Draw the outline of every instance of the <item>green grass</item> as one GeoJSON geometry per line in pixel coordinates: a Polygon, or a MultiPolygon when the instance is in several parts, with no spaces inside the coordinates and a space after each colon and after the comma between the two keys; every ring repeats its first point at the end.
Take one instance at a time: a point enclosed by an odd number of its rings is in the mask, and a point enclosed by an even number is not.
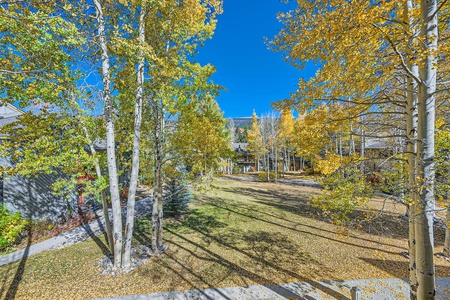
{"type": "MultiPolygon", "coordinates": [[[[0,268],[0,279],[3,285],[0,298],[13,295],[18,299],[82,299],[189,289],[199,289],[213,287],[246,286],[256,284],[273,284],[297,281],[312,281],[332,279],[348,279],[382,277],[407,277],[407,260],[399,254],[407,251],[406,228],[408,223],[397,218],[398,213],[393,206],[379,224],[372,224],[365,228],[343,231],[317,217],[317,211],[310,206],[308,196],[321,191],[313,188],[250,182],[218,181],[216,189],[204,194],[196,194],[196,199],[190,205],[190,213],[177,220],[166,220],[164,226],[164,241],[169,247],[168,252],[158,257],[154,257],[133,272],[115,277],[103,276],[96,264],[103,254],[100,246],[105,243],[105,238],[101,237],[63,249],[45,252],[29,257],[26,261],[18,262],[0,268]]],[[[150,244],[150,219],[144,219],[136,223],[135,244],[150,244]]],[[[437,259],[437,276],[450,276],[450,264],[437,259]]]]}

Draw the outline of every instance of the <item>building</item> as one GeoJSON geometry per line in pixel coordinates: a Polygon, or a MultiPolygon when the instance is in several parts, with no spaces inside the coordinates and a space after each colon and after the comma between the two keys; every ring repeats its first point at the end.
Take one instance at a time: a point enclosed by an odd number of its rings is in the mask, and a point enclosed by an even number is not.
{"type": "MultiPolygon", "coordinates": [[[[48,219],[56,221],[64,217],[72,210],[76,207],[77,197],[75,191],[66,198],[59,196],[55,196],[52,192],[51,185],[60,177],[65,174],[50,175],[44,174],[28,177],[17,175],[7,175],[3,172],[0,176],[0,204],[6,205],[7,209],[13,212],[21,212],[23,217],[31,219],[48,219]]],[[[0,107],[0,126],[17,121],[17,117],[25,113],[11,104],[5,104],[0,107]]],[[[11,166],[15,163],[8,157],[0,157],[0,166],[11,166]]],[[[3,135],[2,139],[8,138],[3,135]]]]}
{"type": "MultiPolygon", "coordinates": [[[[67,195],[55,195],[51,186],[60,178],[69,177],[65,174],[59,172],[56,174],[38,174],[28,177],[17,175],[7,175],[4,173],[0,174],[0,204],[6,205],[7,209],[13,212],[21,212],[22,216],[29,219],[49,219],[55,221],[64,219],[70,214],[78,212],[80,205],[88,201],[90,198],[83,195],[82,180],[92,180],[96,174],[87,174],[83,177],[79,178],[80,182],[79,186],[67,195]]],[[[25,113],[11,104],[5,104],[0,107],[0,126],[17,121],[19,116],[25,113]]],[[[119,178],[119,182],[126,186],[129,182],[129,170],[124,170],[119,178]]],[[[106,152],[106,142],[102,140],[95,142],[95,150],[99,152],[106,152]]],[[[14,162],[8,157],[4,156],[0,158],[0,166],[13,166],[14,162]]],[[[85,149],[89,153],[89,148],[86,144],[85,149]]],[[[7,136],[3,136],[2,139],[7,139],[7,136]]]]}
{"type": "Polygon", "coordinates": [[[253,156],[247,148],[249,144],[247,143],[232,143],[232,148],[236,154],[236,165],[238,169],[239,172],[250,172],[255,166],[255,160],[253,156]]]}

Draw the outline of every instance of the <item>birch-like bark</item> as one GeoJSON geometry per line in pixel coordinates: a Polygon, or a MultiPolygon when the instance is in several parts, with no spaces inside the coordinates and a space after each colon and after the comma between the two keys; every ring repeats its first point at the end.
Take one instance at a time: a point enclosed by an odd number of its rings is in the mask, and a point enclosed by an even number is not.
{"type": "MultiPolygon", "coordinates": [[[[416,254],[415,247],[416,243],[415,234],[415,220],[414,220],[416,212],[416,179],[417,175],[416,170],[417,120],[417,82],[408,76],[407,83],[406,123],[407,125],[407,147],[408,169],[408,189],[409,199],[408,204],[409,220],[408,218],[409,226],[409,238],[408,242],[409,248],[410,295],[410,299],[416,299],[417,288],[416,265],[416,254]]],[[[416,65],[410,67],[414,73],[418,75],[418,66],[416,65]]]]}
{"type": "Polygon", "coordinates": [[[349,148],[349,156],[351,156],[355,151],[355,146],[353,134],[353,122],[351,122],[350,125],[350,131],[349,148]]]}
{"type": "Polygon", "coordinates": [[[337,135],[336,131],[333,135],[334,142],[335,146],[335,152],[337,156],[339,153],[339,148],[337,135]]]}
{"type": "Polygon", "coordinates": [[[279,147],[275,146],[275,168],[274,166],[275,172],[275,176],[274,181],[277,182],[278,176],[278,148],[279,147]]]}
{"type": "MultiPolygon", "coordinates": [[[[106,231],[108,242],[109,248],[112,255],[114,256],[114,243],[112,235],[111,225],[107,203],[107,199],[106,194],[104,190],[102,190],[101,193],[102,205],[105,222],[106,231]]],[[[97,178],[101,178],[102,176],[100,165],[97,157],[96,152],[93,141],[91,139],[89,133],[85,124],[80,117],[79,120],[83,130],[90,149],[90,151],[94,159],[96,174],[97,178]]]]}
{"type": "Polygon", "coordinates": [[[446,224],[445,237],[443,253],[446,257],[450,257],[450,216],[450,201],[447,200],[447,205],[446,224]]]}
{"type": "MultiPolygon", "coordinates": [[[[131,264],[131,249],[132,237],[134,229],[135,201],[136,192],[138,180],[139,170],[140,141],[141,137],[142,111],[144,77],[144,69],[145,61],[142,48],[139,51],[139,61],[137,71],[137,85],[135,109],[134,134],[133,145],[132,162],[129,191],[128,190],[127,209],[125,232],[124,252],[122,261],[124,270],[129,272],[131,264]]],[[[141,48],[145,45],[145,12],[146,14],[145,4],[142,4],[139,19],[139,40],[141,48]]]]}
{"type": "Polygon", "coordinates": [[[437,60],[436,56],[438,31],[437,22],[437,0],[421,0],[420,5],[420,37],[423,38],[422,49],[427,55],[426,59],[420,64],[419,71],[421,83],[419,83],[418,108],[418,133],[417,156],[418,176],[421,180],[417,183],[420,186],[416,210],[415,223],[417,280],[418,284],[417,295],[417,299],[435,299],[435,292],[434,242],[433,221],[435,208],[434,195],[434,180],[435,176],[434,165],[434,142],[435,120],[435,99],[437,67],[437,60]]]}
{"type": "Polygon", "coordinates": [[[162,240],[163,222],[163,169],[162,171],[163,163],[163,154],[164,132],[164,109],[159,107],[157,100],[152,101],[154,105],[155,125],[154,135],[155,151],[155,170],[154,172],[155,176],[152,218],[152,248],[155,253],[159,253],[163,248],[162,240]]]}
{"type": "Polygon", "coordinates": [[[290,171],[290,167],[291,163],[290,158],[290,151],[288,148],[287,153],[288,154],[286,154],[288,162],[287,163],[287,171],[290,171]]]}
{"type": "MultiPolygon", "coordinates": [[[[408,76],[406,89],[406,135],[408,167],[408,211],[409,237],[408,241],[409,255],[409,267],[410,299],[417,299],[416,250],[415,225],[416,203],[416,179],[417,175],[416,170],[417,131],[417,98],[418,86],[416,80],[408,76]]],[[[414,20],[412,14],[413,4],[413,0],[406,0],[404,8],[404,16],[405,32],[412,31],[413,35],[409,43],[409,50],[413,41],[416,37],[416,31],[414,28],[414,20]]],[[[413,57],[413,53],[408,53],[408,67],[417,79],[419,77],[418,66],[412,63],[413,57]]]]}
{"type": "Polygon", "coordinates": [[[107,157],[111,199],[112,203],[113,221],[114,261],[114,268],[121,268],[122,248],[122,223],[119,190],[115,149],[115,137],[111,95],[110,86],[111,86],[110,73],[110,66],[105,29],[105,25],[102,6],[99,0],[95,0],[93,1],[97,11],[96,17],[98,25],[98,29],[99,43],[101,51],[102,69],[103,93],[102,92],[106,127],[107,157]]]}
{"type": "MultiPolygon", "coordinates": [[[[98,158],[96,152],[93,140],[91,138],[85,122],[84,121],[81,115],[78,115],[78,120],[82,128],[87,142],[92,156],[94,160],[94,165],[96,173],[97,178],[101,178],[102,176],[101,170],[98,158]]],[[[106,193],[103,189],[101,192],[102,206],[105,222],[106,231],[109,249],[111,254],[114,256],[114,244],[112,235],[111,224],[109,216],[106,193]]],[[[74,98],[71,99],[73,105],[76,107],[77,106],[76,102],[74,98]]]]}
{"type": "Polygon", "coordinates": [[[364,125],[362,125],[361,130],[361,148],[360,155],[363,159],[360,166],[361,173],[364,174],[365,170],[365,164],[364,160],[365,152],[365,134],[364,125]]]}

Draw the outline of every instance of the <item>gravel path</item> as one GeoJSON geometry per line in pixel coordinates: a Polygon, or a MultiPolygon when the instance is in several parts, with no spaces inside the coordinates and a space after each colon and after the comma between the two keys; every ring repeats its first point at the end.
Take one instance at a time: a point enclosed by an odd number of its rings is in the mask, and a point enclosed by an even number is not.
{"type": "MultiPolygon", "coordinates": [[[[122,296],[110,298],[102,298],[102,300],[165,300],[174,299],[178,300],[197,299],[276,299],[276,300],[289,299],[351,299],[351,288],[356,286],[361,294],[361,299],[409,299],[409,287],[407,279],[400,279],[392,278],[380,279],[375,279],[350,280],[340,281],[304,282],[289,283],[277,285],[259,285],[244,287],[216,288],[201,290],[191,290],[170,292],[156,293],[144,295],[136,295],[122,296]]],[[[436,278],[437,292],[436,299],[450,299],[450,278],[436,278]]]]}
{"type": "MultiPolygon", "coordinates": [[[[30,247],[5,255],[0,256],[0,266],[8,264],[21,259],[25,256],[29,256],[41,252],[41,251],[57,249],[69,246],[88,239],[89,237],[105,233],[105,220],[101,211],[97,211],[99,217],[95,220],[89,223],[73,229],[62,234],[39,243],[31,245],[30,247]]],[[[151,213],[152,207],[152,198],[147,198],[136,202],[135,217],[137,219],[141,218],[151,213]]],[[[122,209],[122,216],[123,222],[125,222],[126,214],[126,207],[122,209]]],[[[112,214],[110,210],[110,216],[112,219],[112,214]]]]}

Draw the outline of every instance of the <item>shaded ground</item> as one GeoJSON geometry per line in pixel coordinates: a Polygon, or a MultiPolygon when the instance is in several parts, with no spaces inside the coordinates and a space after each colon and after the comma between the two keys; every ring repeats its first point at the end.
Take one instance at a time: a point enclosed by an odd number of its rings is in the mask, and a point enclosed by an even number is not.
{"type": "MultiPolygon", "coordinates": [[[[97,262],[104,253],[94,241],[83,242],[74,246],[49,252],[44,252],[28,258],[25,262],[17,262],[0,268],[1,298],[12,288],[16,299],[78,299],[111,297],[120,295],[147,294],[154,292],[256,285],[272,285],[289,282],[314,282],[317,289],[328,296],[342,298],[342,294],[322,285],[318,281],[370,278],[407,277],[407,259],[400,254],[407,251],[407,222],[397,217],[404,212],[398,207],[389,204],[387,214],[374,223],[361,228],[343,231],[316,216],[316,211],[309,206],[308,196],[321,191],[315,188],[256,182],[217,181],[217,189],[205,194],[197,194],[190,214],[180,219],[166,222],[164,238],[170,250],[162,256],[154,257],[138,269],[126,275],[121,275],[113,278],[100,275],[97,262]]],[[[135,238],[137,243],[150,244],[150,220],[144,219],[138,222],[135,238]]],[[[436,257],[437,277],[450,277],[450,263],[436,257]]],[[[443,244],[442,238],[438,236],[437,245],[443,244]]]]}

